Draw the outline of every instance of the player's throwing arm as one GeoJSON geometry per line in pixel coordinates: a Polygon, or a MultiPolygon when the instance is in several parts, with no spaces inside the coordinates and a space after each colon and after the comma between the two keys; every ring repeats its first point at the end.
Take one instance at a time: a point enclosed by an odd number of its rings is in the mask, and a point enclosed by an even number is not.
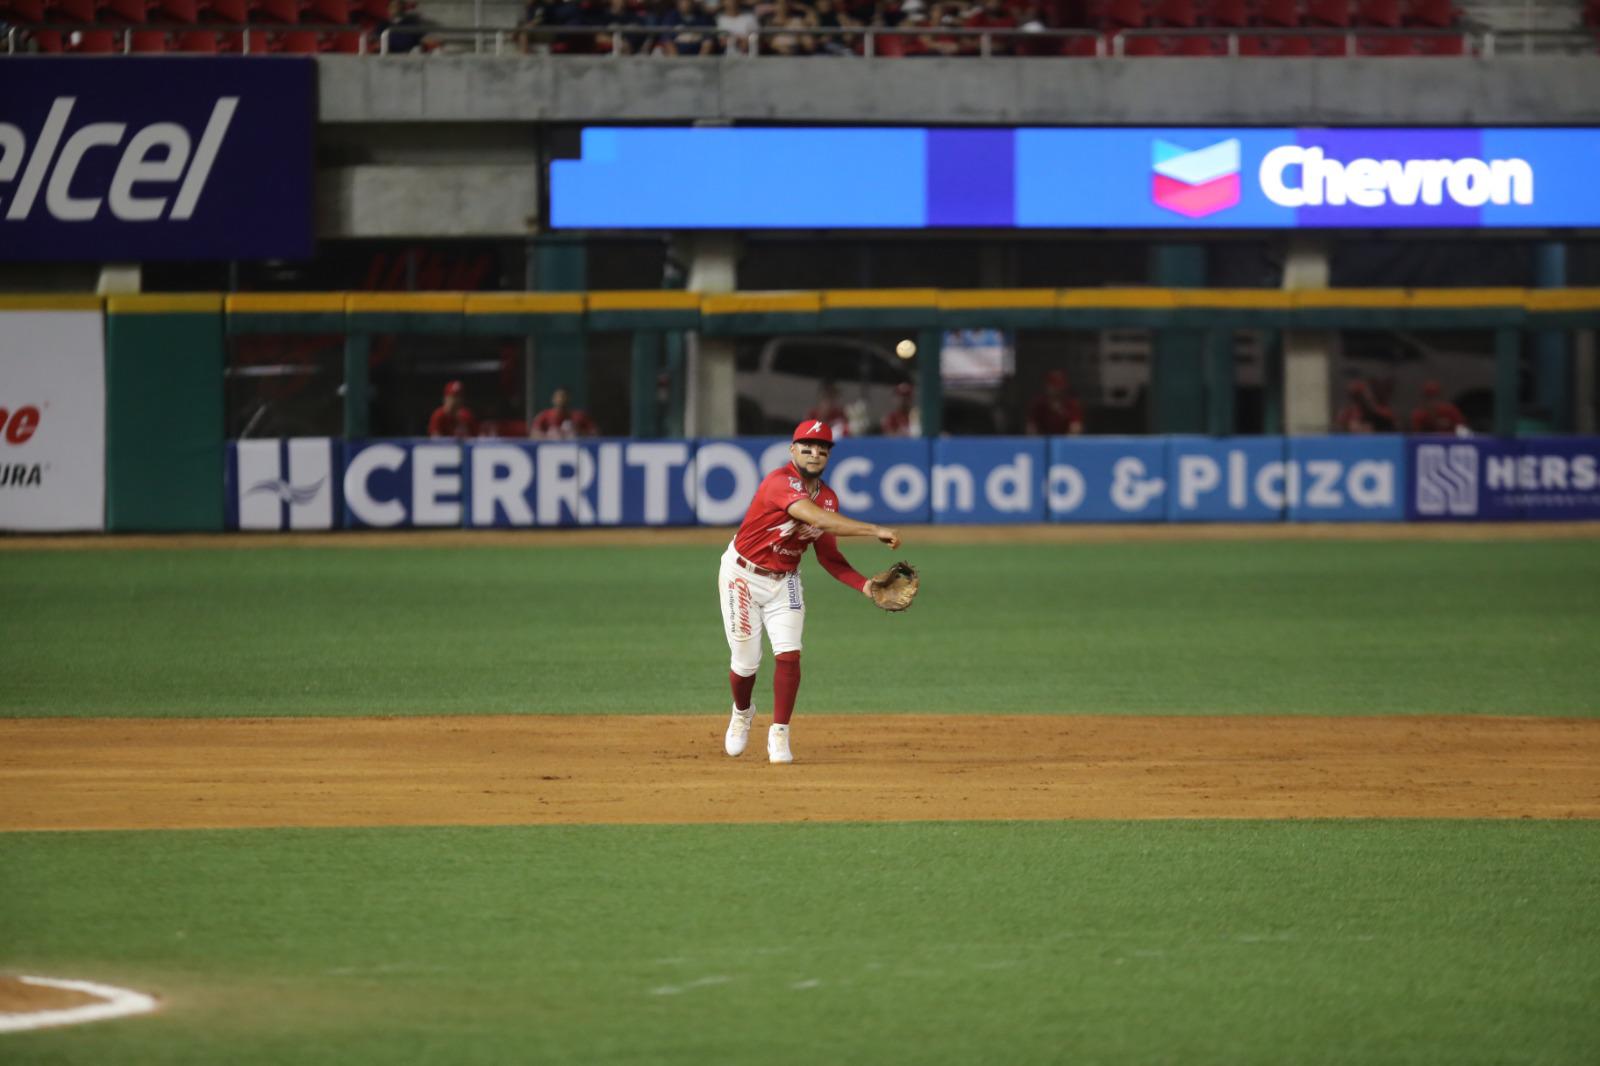
{"type": "Polygon", "coordinates": [[[761,657],[761,631],[765,629],[775,657],[773,721],[768,734],[768,756],[771,763],[792,763],[789,732],[799,681],[805,604],[799,566],[807,548],[814,548],[819,562],[838,581],[866,595],[883,610],[903,611],[913,603],[920,582],[915,569],[903,561],[868,579],[854,569],[838,549],[838,537],[872,537],[893,550],[902,543],[898,531],[840,515],[836,493],[821,480],[833,445],[833,432],[826,422],[808,420],[797,426],[790,446],[791,463],[768,473],[761,482],[739,528],[720,561],[718,592],[728,644],[733,707],[724,742],[727,755],[738,756],[745,750],[754,717],[752,695],[761,657]]]}

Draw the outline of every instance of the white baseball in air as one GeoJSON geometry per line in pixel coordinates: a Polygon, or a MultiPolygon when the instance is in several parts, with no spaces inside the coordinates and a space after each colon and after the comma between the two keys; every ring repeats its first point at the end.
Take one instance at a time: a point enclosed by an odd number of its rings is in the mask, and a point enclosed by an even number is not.
{"type": "Polygon", "coordinates": [[[896,354],[902,359],[910,359],[916,354],[917,348],[915,342],[910,339],[902,339],[897,344],[895,350],[896,354]]]}

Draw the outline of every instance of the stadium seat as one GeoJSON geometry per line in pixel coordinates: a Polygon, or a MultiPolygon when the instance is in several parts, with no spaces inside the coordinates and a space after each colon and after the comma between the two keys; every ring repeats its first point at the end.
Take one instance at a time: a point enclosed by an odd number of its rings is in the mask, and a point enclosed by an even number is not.
{"type": "Polygon", "coordinates": [[[1145,27],[1148,21],[1142,0],[1110,0],[1105,9],[1103,17],[1106,26],[1110,28],[1121,28],[1136,29],[1145,27]]]}
{"type": "Polygon", "coordinates": [[[150,54],[168,52],[168,34],[164,31],[142,30],[130,32],[129,51],[133,53],[150,54]]]}
{"type": "Polygon", "coordinates": [[[153,10],[157,18],[162,21],[184,24],[192,24],[199,21],[199,0],[156,0],[153,10]]]}
{"type": "Polygon", "coordinates": [[[51,21],[46,14],[46,0],[0,0],[0,16],[14,23],[41,23],[51,21]]]}
{"type": "Polygon", "coordinates": [[[147,22],[148,0],[102,0],[102,14],[107,17],[107,21],[117,21],[141,24],[147,22]]]}
{"type": "Polygon", "coordinates": [[[57,30],[36,30],[32,35],[34,43],[39,52],[47,54],[58,54],[66,51],[62,32],[57,30]]]}
{"type": "Polygon", "coordinates": [[[1350,7],[1349,0],[1309,0],[1306,10],[1306,25],[1336,28],[1343,28],[1350,25],[1350,7]]]}
{"type": "Polygon", "coordinates": [[[247,0],[202,0],[203,16],[199,21],[243,24],[249,21],[249,10],[247,0]]]}
{"type": "Polygon", "coordinates": [[[49,21],[88,23],[98,21],[97,0],[56,0],[49,21]]]}
{"type": "Polygon", "coordinates": [[[1155,25],[1188,28],[1194,27],[1199,23],[1194,0],[1158,0],[1153,11],[1153,21],[1155,25]]]}
{"type": "Polygon", "coordinates": [[[1416,26],[1446,28],[1455,25],[1457,16],[1452,0],[1409,0],[1404,19],[1406,24],[1416,26]]]}
{"type": "Polygon", "coordinates": [[[301,22],[325,25],[337,25],[342,26],[351,24],[351,16],[349,0],[309,0],[302,13],[301,22]]]}
{"type": "Polygon", "coordinates": [[[1123,55],[1144,57],[1166,55],[1165,40],[1159,36],[1147,34],[1137,34],[1135,35],[1118,35],[1123,37],[1123,55]]]}
{"type": "Polygon", "coordinates": [[[1388,34],[1364,34],[1357,38],[1358,54],[1373,56],[1408,56],[1417,54],[1416,40],[1410,34],[1390,33],[1388,34]]]}
{"type": "Polygon", "coordinates": [[[1250,25],[1250,16],[1245,0],[1207,0],[1203,18],[1205,24],[1218,27],[1241,28],[1250,25]]]}
{"type": "Polygon", "coordinates": [[[1301,21],[1297,0],[1262,0],[1259,17],[1261,26],[1290,28],[1301,26],[1301,21]]]}
{"type": "Polygon", "coordinates": [[[1356,20],[1359,25],[1390,28],[1398,28],[1402,22],[1402,15],[1399,0],[1360,0],[1356,20]]]}
{"type": "Polygon", "coordinates": [[[324,34],[323,51],[342,54],[360,54],[365,51],[364,44],[365,33],[357,31],[324,34]]]}
{"type": "Polygon", "coordinates": [[[1211,35],[1195,34],[1176,38],[1176,46],[1173,54],[1188,57],[1207,57],[1228,55],[1227,39],[1211,35]]]}
{"type": "Polygon", "coordinates": [[[1436,35],[1418,36],[1414,54],[1425,56],[1460,56],[1467,53],[1465,38],[1458,34],[1440,34],[1436,35]]]}
{"type": "Polygon", "coordinates": [[[77,39],[69,50],[81,54],[117,54],[124,51],[118,33],[110,30],[88,30],[73,34],[77,39]]]}
{"type": "Polygon", "coordinates": [[[177,34],[175,43],[177,51],[196,54],[214,54],[219,50],[218,33],[210,31],[186,31],[177,34]]]}
{"type": "Polygon", "coordinates": [[[251,0],[250,9],[257,17],[252,21],[290,25],[298,23],[302,5],[301,0],[251,0]]]}
{"type": "Polygon", "coordinates": [[[358,20],[372,23],[385,22],[389,19],[389,0],[351,0],[351,5],[352,12],[358,20]]]}
{"type": "Polygon", "coordinates": [[[299,30],[274,35],[272,46],[274,51],[286,54],[315,54],[322,51],[318,34],[312,31],[299,30]]]}
{"type": "Polygon", "coordinates": [[[226,32],[219,35],[217,52],[228,54],[266,55],[269,51],[269,41],[266,31],[251,30],[239,32],[226,32]]]}

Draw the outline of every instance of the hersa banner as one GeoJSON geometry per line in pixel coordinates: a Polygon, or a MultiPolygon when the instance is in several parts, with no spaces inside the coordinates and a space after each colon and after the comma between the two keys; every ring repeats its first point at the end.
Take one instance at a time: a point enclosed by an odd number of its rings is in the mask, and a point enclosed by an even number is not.
{"type": "Polygon", "coordinates": [[[0,66],[0,261],[305,258],[311,254],[315,64],[308,58],[106,58],[12,57],[0,66]]]}

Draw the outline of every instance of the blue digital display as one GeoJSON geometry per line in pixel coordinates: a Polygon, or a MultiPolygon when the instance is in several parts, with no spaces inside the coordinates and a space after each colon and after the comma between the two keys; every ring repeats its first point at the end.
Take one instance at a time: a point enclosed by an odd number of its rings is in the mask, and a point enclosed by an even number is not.
{"type": "Polygon", "coordinates": [[[955,228],[1180,229],[1592,227],[1600,224],[1600,200],[1591,191],[1600,166],[1600,129],[1442,129],[1146,128],[1133,129],[731,128],[593,128],[582,131],[582,158],[551,163],[550,218],[556,229],[951,229],[955,228]]]}

